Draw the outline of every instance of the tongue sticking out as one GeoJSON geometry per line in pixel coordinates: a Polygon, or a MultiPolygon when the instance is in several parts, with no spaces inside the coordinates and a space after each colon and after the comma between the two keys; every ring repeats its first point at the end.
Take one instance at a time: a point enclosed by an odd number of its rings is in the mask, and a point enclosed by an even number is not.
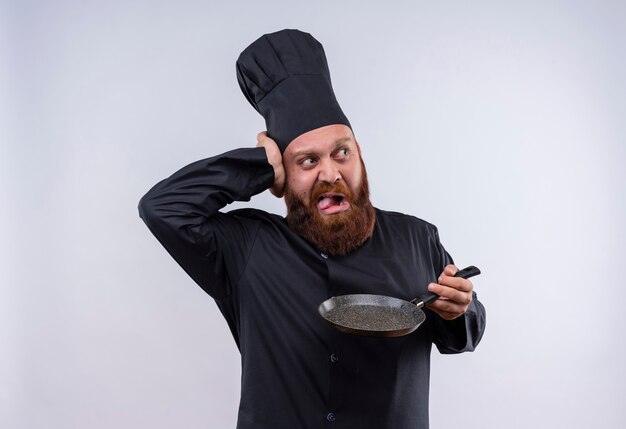
{"type": "Polygon", "coordinates": [[[331,197],[324,197],[318,202],[318,206],[320,210],[324,210],[333,205],[336,205],[336,201],[335,198],[331,197]]]}
{"type": "Polygon", "coordinates": [[[323,214],[332,214],[347,210],[349,206],[347,199],[342,196],[323,196],[318,202],[318,207],[319,211],[323,214]]]}

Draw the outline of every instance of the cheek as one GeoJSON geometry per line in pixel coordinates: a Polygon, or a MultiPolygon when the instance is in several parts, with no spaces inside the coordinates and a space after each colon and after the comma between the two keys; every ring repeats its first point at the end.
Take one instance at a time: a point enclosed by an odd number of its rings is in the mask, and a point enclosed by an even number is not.
{"type": "Polygon", "coordinates": [[[288,174],[287,178],[287,182],[289,187],[293,194],[297,195],[304,203],[308,205],[310,196],[311,189],[313,185],[312,181],[307,179],[307,177],[302,175],[288,174]]]}
{"type": "Polygon", "coordinates": [[[359,189],[361,184],[362,178],[362,170],[359,164],[345,173],[347,174],[344,177],[348,183],[348,185],[352,191],[356,196],[356,193],[359,189]]]}

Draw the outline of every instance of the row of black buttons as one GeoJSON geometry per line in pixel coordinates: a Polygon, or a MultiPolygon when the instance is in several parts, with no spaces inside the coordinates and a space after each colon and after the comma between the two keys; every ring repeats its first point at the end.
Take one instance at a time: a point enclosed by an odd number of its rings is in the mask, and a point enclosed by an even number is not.
{"type": "MultiPolygon", "coordinates": [[[[334,422],[336,419],[336,415],[332,412],[331,412],[327,414],[326,419],[329,422],[334,422]]],[[[338,362],[338,358],[337,354],[333,353],[330,356],[330,360],[333,364],[338,362]]],[[[325,253],[321,253],[320,256],[325,259],[328,259],[329,256],[325,253]]]]}

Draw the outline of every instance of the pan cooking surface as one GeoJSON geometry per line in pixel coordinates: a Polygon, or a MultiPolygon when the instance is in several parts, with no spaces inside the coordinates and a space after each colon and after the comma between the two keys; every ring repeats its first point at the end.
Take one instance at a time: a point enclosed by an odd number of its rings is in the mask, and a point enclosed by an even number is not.
{"type": "Polygon", "coordinates": [[[417,310],[384,307],[373,305],[350,305],[352,306],[338,307],[330,310],[324,317],[329,321],[335,324],[354,329],[373,331],[388,331],[412,328],[416,323],[417,315],[413,313],[417,310]]]}

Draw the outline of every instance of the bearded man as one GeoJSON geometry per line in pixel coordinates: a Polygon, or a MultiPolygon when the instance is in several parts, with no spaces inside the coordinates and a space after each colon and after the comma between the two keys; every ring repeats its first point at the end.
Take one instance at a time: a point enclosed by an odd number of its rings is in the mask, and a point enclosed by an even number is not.
{"type": "Polygon", "coordinates": [[[227,321],[242,357],[242,383],[237,428],[335,428],[427,428],[430,354],[433,342],[442,354],[472,351],[481,339],[485,324],[485,310],[476,298],[471,281],[453,276],[457,269],[440,242],[436,226],[414,217],[374,208],[369,199],[368,180],[360,149],[349,122],[335,100],[323,47],[311,35],[295,30],[286,30],[262,36],[243,51],[237,62],[237,76],[244,95],[265,118],[268,132],[259,133],[257,148],[238,149],[190,164],[154,186],[140,201],[140,216],[171,255],[215,301],[227,321]],[[429,290],[442,297],[428,306],[426,322],[413,334],[396,338],[373,338],[353,336],[333,330],[317,313],[318,305],[332,296],[356,293],[387,295],[409,300],[429,290]],[[287,218],[251,208],[224,212],[219,211],[233,201],[245,201],[267,189],[280,198],[284,194],[287,207],[287,218]]]}

